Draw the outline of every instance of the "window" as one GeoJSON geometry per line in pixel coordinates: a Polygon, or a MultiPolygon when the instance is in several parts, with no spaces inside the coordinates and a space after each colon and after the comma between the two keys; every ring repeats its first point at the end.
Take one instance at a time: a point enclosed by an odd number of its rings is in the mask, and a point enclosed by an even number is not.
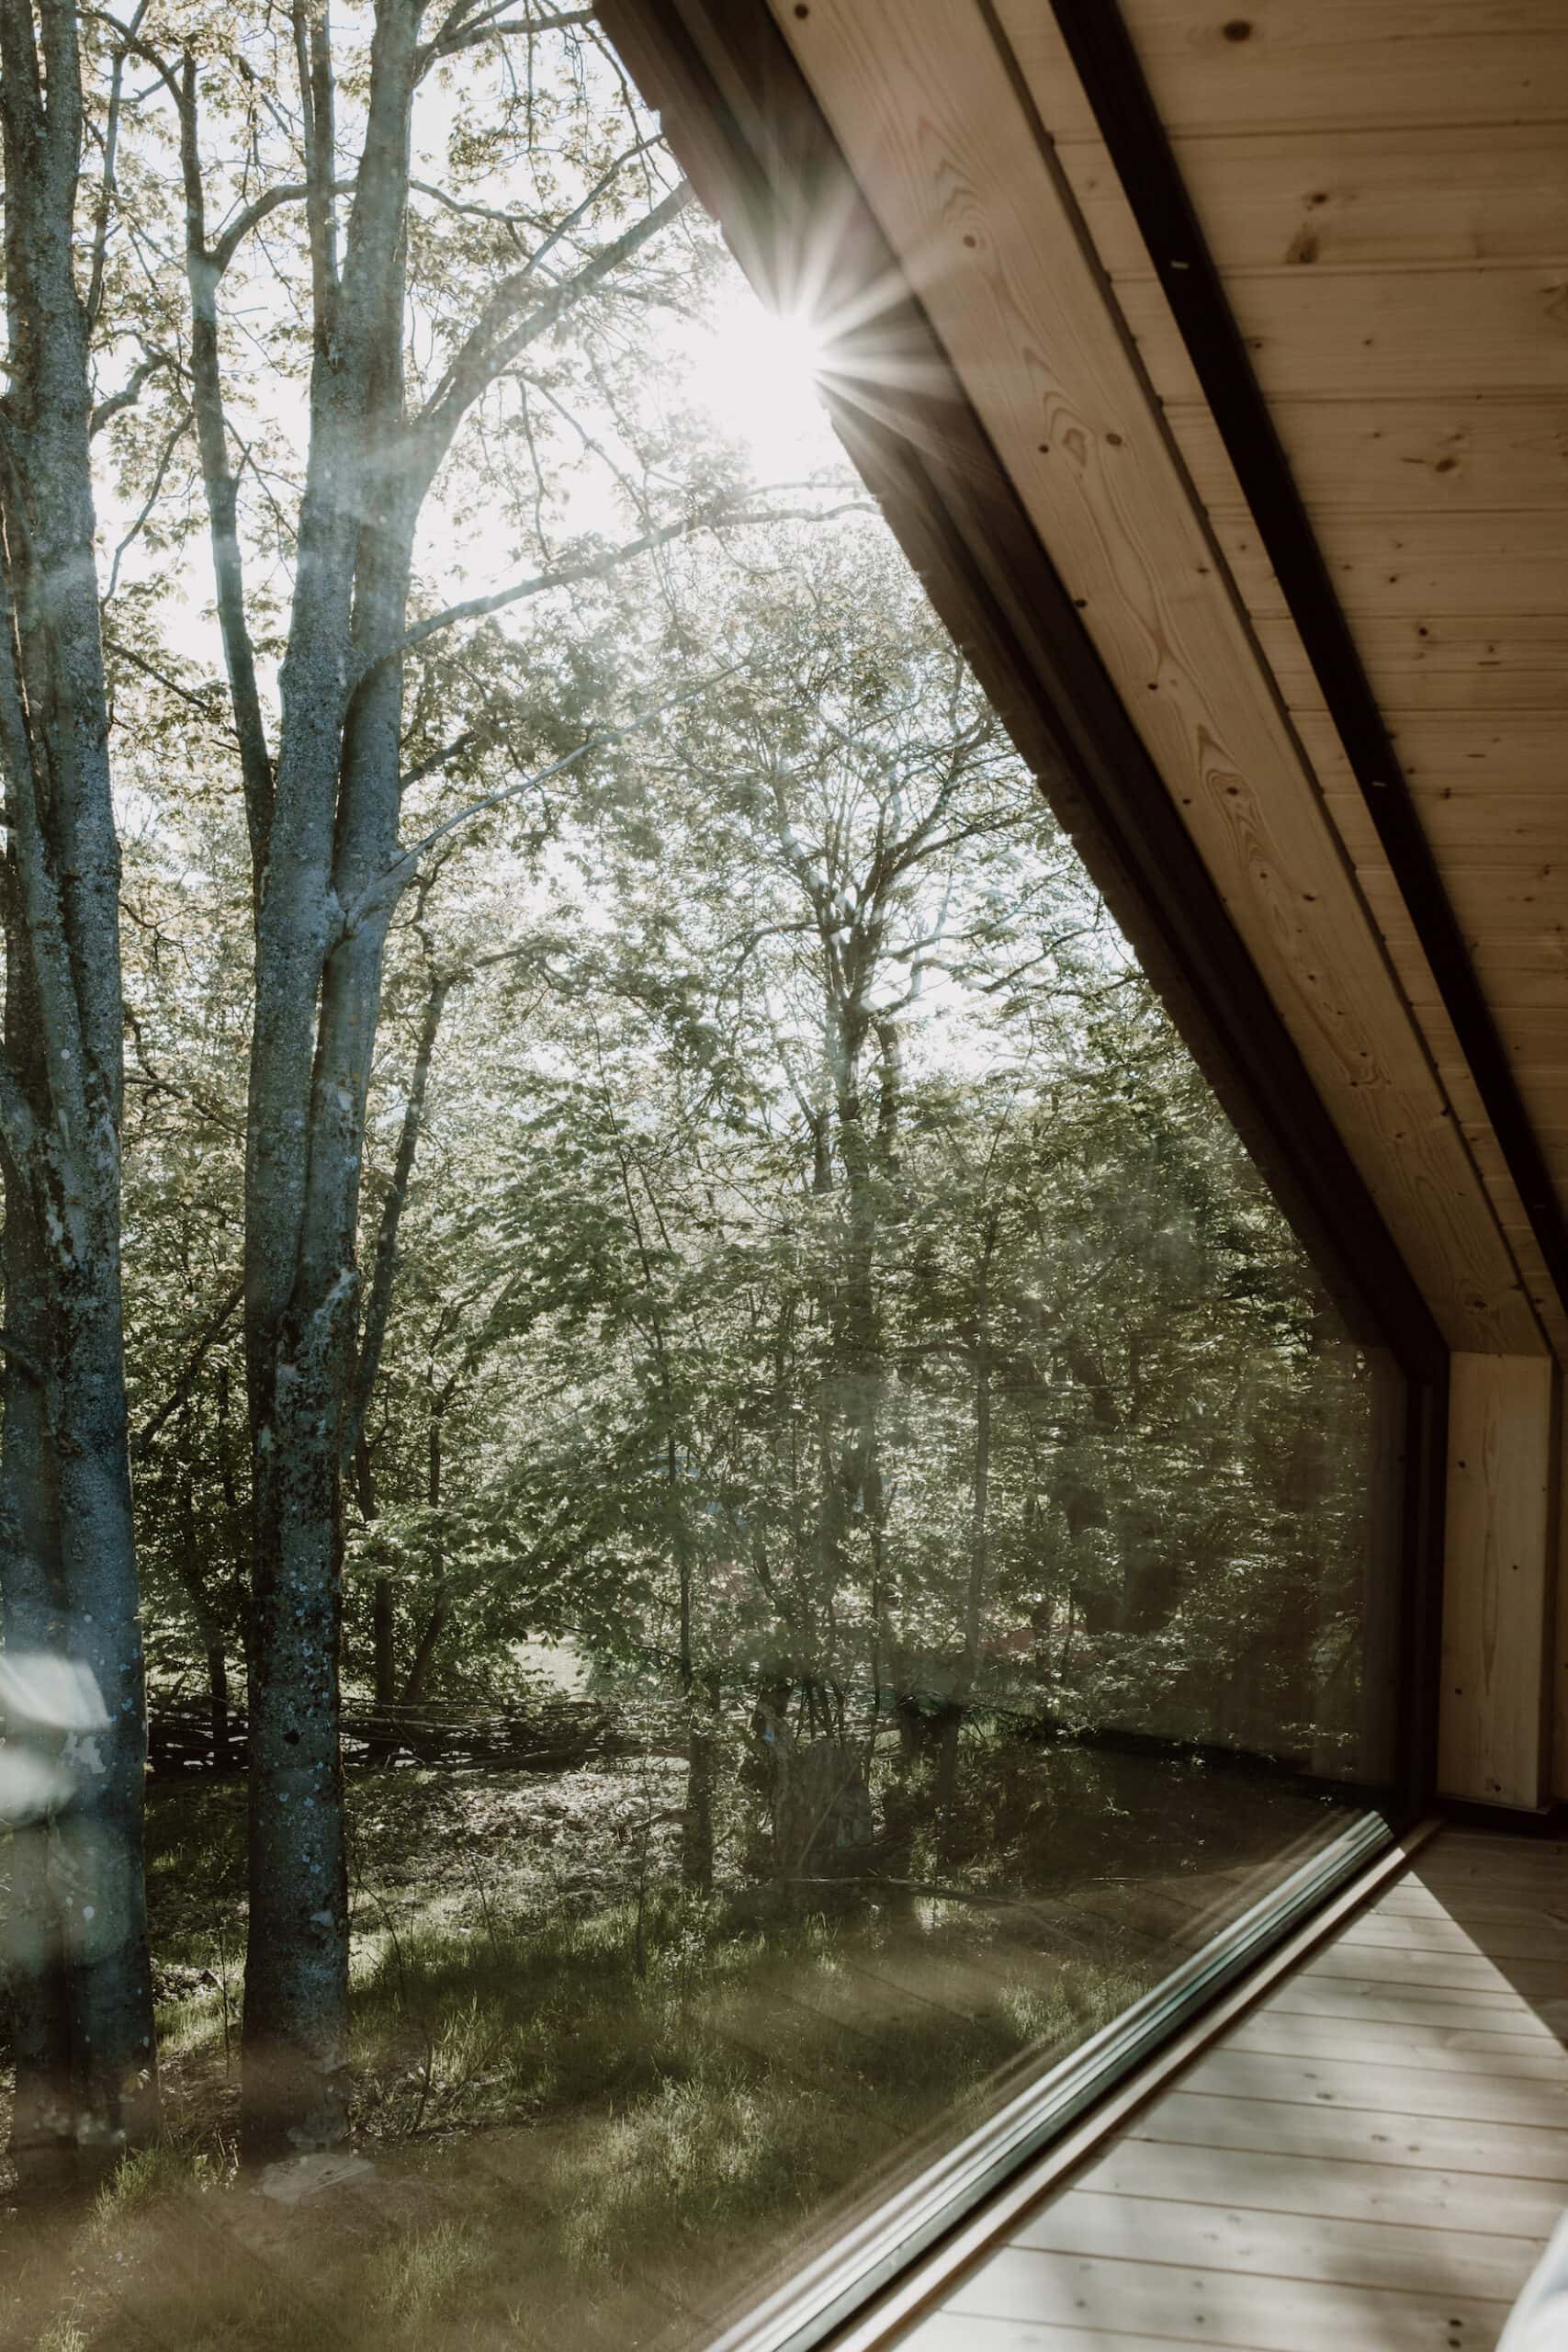
{"type": "MultiPolygon", "coordinates": [[[[694,205],[613,55],[570,15],[533,39],[527,77],[475,38],[420,85],[406,245],[409,395],[437,413],[515,271],[551,289],[432,479],[388,741],[401,765],[401,881],[372,1017],[352,1329],[323,1485],[342,1579],[353,2140],[240,2180],[234,2149],[247,1899],[245,1762],[265,1678],[245,1683],[251,1501],[276,1426],[246,1407],[233,1253],[244,1186],[252,878],[206,574],[137,537],[164,497],[197,496],[182,438],[126,435],[99,487],[126,599],[110,641],[139,1084],[126,1149],[128,1324],[150,1665],[149,1885],[168,2131],[0,2279],[0,2318],[96,2352],[122,2316],[164,2343],[684,2346],[713,2338],[1051,2086],[1077,2052],[1121,2052],[1201,1977],[1216,1941],[1395,1811],[1406,1388],[1377,1329],[1314,1265],[827,423],[814,384],[833,356],[811,305],[770,318],[694,205]]],[[[235,492],[257,614],[288,610],[310,354],[309,255],[282,234],[235,266],[250,301],[222,363],[258,451],[235,492]]],[[[298,95],[258,18],[213,74],[293,195],[298,95]]],[[[183,265],[185,215],[158,195],[168,91],[152,77],[120,129],[146,250],[183,265]]],[[[16,1804],[16,1883],[66,1849],[46,1809],[16,1804]]],[[[218,109],[203,157],[216,192],[257,200],[218,109]]],[[[268,729],[287,704],[262,635],[258,699],[268,729]]],[[[371,885],[338,913],[347,936],[377,910],[371,885]]]]}

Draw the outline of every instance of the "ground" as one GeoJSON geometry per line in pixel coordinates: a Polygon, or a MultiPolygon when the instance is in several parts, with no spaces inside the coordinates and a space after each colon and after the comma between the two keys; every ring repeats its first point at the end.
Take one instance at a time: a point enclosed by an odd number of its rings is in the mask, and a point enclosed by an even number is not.
{"type": "Polygon", "coordinates": [[[105,2352],[129,2345],[165,2352],[386,2352],[414,2344],[564,2352],[690,2346],[991,2105],[1008,2075],[1035,2069],[1123,2009],[1337,1819],[1320,1802],[1235,1774],[1000,1744],[969,1761],[962,1851],[939,1862],[917,1839],[904,1884],[779,1889],[746,1871],[740,1829],[722,1847],[719,1892],[705,1902],[680,1893],[674,1840],[683,1768],[676,1758],[615,1759],[551,1775],[468,1768],[361,1772],[352,1781],[356,2151],[347,2161],[257,2179],[239,2175],[234,2154],[243,1905],[243,1788],[209,1780],[154,1792],[150,1806],[150,1879],[168,2132],[164,2143],[128,2161],[86,2210],[41,2218],[11,2205],[0,2213],[0,2343],[7,2352],[105,2352]]]}

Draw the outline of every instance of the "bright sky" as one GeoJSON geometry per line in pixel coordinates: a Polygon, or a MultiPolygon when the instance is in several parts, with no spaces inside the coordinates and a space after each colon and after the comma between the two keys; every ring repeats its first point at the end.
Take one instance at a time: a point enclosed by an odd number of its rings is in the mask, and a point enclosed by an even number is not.
{"type": "Polygon", "coordinates": [[[760,478],[787,480],[842,458],[817,389],[815,372],[823,356],[823,337],[807,317],[780,315],[766,309],[738,271],[707,321],[676,331],[675,344],[694,364],[694,383],[722,430],[747,446],[760,478]]]}

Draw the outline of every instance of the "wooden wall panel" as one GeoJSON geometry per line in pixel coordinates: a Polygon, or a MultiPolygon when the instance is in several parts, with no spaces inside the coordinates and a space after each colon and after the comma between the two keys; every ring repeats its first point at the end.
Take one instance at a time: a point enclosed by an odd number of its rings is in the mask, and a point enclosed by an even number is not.
{"type": "MultiPolygon", "coordinates": [[[[1489,789],[1500,807],[1505,797],[1561,788],[1568,780],[1568,706],[1561,715],[1543,713],[1476,714],[1472,713],[1421,714],[1384,708],[1404,774],[1419,797],[1466,782],[1472,789],[1489,789]]],[[[1325,788],[1350,773],[1336,732],[1315,698],[1297,714],[1297,724],[1325,788]]]]}
{"type": "MultiPolygon", "coordinates": [[[[1329,125],[1340,130],[1429,124],[1492,126],[1509,133],[1516,126],[1568,119],[1568,51],[1561,41],[1562,0],[1254,0],[1245,10],[1183,0],[1139,0],[1134,24],[1139,50],[1163,119],[1169,130],[1254,134],[1329,125]]],[[[1096,129],[1048,8],[1037,0],[997,0],[997,12],[1033,87],[1058,93],[1049,121],[1060,136],[1084,137],[1096,129]]]]}
{"type": "MultiPolygon", "coordinates": [[[[1377,516],[1323,514],[1319,534],[1342,605],[1353,620],[1408,616],[1417,620],[1485,613],[1499,628],[1513,615],[1553,614],[1568,607],[1568,539],[1560,513],[1540,508],[1534,512],[1423,514],[1415,512],[1377,516]]],[[[1247,605],[1260,615],[1284,616],[1285,603],[1250,520],[1222,514],[1215,516],[1216,532],[1247,605]]]]}
{"type": "MultiPolygon", "coordinates": [[[[1568,508],[1568,398],[1560,394],[1498,399],[1477,393],[1438,399],[1411,395],[1380,401],[1307,401],[1281,393],[1270,404],[1299,487],[1314,517],[1400,514],[1413,518],[1476,513],[1539,514],[1568,508]]],[[[1167,399],[1167,415],[1204,503],[1216,512],[1242,512],[1245,504],[1207,406],[1167,399]]],[[[1466,609],[1496,617],[1488,601],[1476,595],[1466,609]]]]}
{"type": "Polygon", "coordinates": [[[1545,1362],[1457,1353],[1451,1362],[1438,1787],[1445,1795],[1483,1803],[1537,1809],[1549,1799],[1551,1740],[1546,1696],[1555,1635],[1562,1397],[1555,1367],[1545,1362]]]}
{"type": "MultiPolygon", "coordinates": [[[[1568,339],[1568,291],[1561,262],[1404,271],[1331,271],[1316,267],[1249,274],[1227,282],[1227,290],[1263,390],[1300,398],[1349,399],[1561,390],[1568,339]]],[[[1151,372],[1166,398],[1190,401],[1202,397],[1193,368],[1156,281],[1128,277],[1117,286],[1122,308],[1151,372]]]]}
{"type": "MultiPolygon", "coordinates": [[[[1554,124],[1514,126],[1504,139],[1493,128],[1393,129],[1352,132],[1326,125],[1290,134],[1178,137],[1177,162],[1206,226],[1214,258],[1226,273],[1268,268],[1337,268],[1568,258],[1568,141],[1554,124]]],[[[1148,276],[1151,266],[1103,144],[1093,138],[1058,142],[1061,159],[1104,263],[1115,277],[1148,276]]]]}
{"type": "MultiPolygon", "coordinates": [[[[1389,710],[1424,715],[1438,711],[1480,718],[1495,712],[1513,717],[1544,711],[1568,720],[1568,632],[1561,614],[1517,615],[1502,623],[1479,614],[1429,619],[1406,616],[1369,616],[1357,630],[1359,648],[1380,699],[1389,710]]],[[[1320,692],[1292,625],[1263,617],[1258,622],[1258,635],[1291,707],[1320,707],[1320,692]]]]}
{"type": "Polygon", "coordinates": [[[1185,819],[1328,1107],[1452,1344],[1522,1353],[1541,1344],[1538,1324],[1419,1035],[1395,984],[1320,800],[1109,304],[1103,281],[1082,248],[1075,211],[1031,127],[976,0],[813,0],[803,17],[789,0],[772,0],[777,17],[950,355],[1185,819]]]}

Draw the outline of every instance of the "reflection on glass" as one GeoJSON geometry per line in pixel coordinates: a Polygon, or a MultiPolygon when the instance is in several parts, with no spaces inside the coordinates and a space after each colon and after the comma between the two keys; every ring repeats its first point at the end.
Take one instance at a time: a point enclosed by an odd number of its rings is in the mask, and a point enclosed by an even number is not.
{"type": "MultiPolygon", "coordinates": [[[[195,1145],[163,1127],[127,1159],[133,1376],[146,1416],[173,1393],[138,1488],[152,1674],[149,1871],[168,2137],[108,2176],[91,2211],[0,2220],[0,2320],[18,2345],[630,2346],[696,2344],[1155,1985],[1385,1790],[1392,1776],[1401,1384],[1325,1290],[833,441],[776,337],[748,359],[755,308],[711,234],[693,227],[665,259],[658,383],[617,313],[550,365],[593,435],[551,426],[548,403],[446,494],[467,563],[481,492],[517,531],[627,532],[626,471],[714,462],[745,518],[592,578],[508,638],[509,693],[660,714],[456,843],[391,943],[361,1260],[396,1271],[368,1406],[344,1472],[345,1702],[354,1948],[355,2149],[241,2176],[234,2153],[244,1919],[246,1497],[239,1340],[220,1320],[186,1379],[159,1283],[179,1264],[192,1298],[231,1220],[243,1069],[224,972],[246,959],[237,817],[164,808],[130,853],[130,890],[184,893],[228,945],[136,981],[195,1145]]],[[[0,1789],[21,1874],[73,1868],[71,1718],[28,1731],[25,1693],[70,1679],[25,1658],[0,1667],[0,1789]]],[[[589,112],[620,103],[604,75],[572,86],[589,112]]]]}

